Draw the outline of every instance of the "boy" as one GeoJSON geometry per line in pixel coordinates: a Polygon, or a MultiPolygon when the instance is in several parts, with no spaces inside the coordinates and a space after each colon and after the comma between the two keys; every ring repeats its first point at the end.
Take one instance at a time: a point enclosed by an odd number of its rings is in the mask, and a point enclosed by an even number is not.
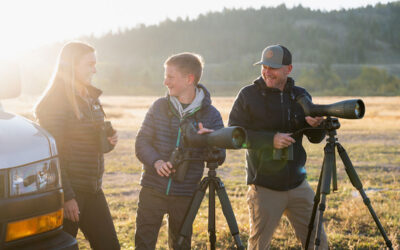
{"type": "MultiPolygon", "coordinates": [[[[217,129],[223,128],[223,122],[220,114],[211,104],[210,94],[204,86],[199,83],[203,69],[203,62],[201,56],[191,53],[181,53],[170,57],[164,63],[165,71],[164,84],[168,89],[168,96],[160,98],[154,102],[147,113],[136,138],[135,148],[137,157],[143,164],[143,171],[140,183],[142,187],[139,197],[136,221],[135,244],[136,249],[155,249],[158,234],[164,214],[168,214],[168,225],[169,245],[170,249],[176,249],[179,232],[185,214],[190,204],[192,196],[203,174],[204,161],[189,161],[187,172],[183,181],[177,181],[173,179],[173,174],[178,166],[174,166],[168,161],[173,150],[178,147],[181,152],[190,152],[191,158],[201,158],[204,152],[203,148],[191,148],[183,145],[181,126],[185,124],[193,124],[198,130],[199,134],[209,133],[217,129]]],[[[183,249],[191,249],[191,235],[182,245],[183,249]]],[[[224,161],[226,152],[220,162],[220,165],[224,161]]]]}

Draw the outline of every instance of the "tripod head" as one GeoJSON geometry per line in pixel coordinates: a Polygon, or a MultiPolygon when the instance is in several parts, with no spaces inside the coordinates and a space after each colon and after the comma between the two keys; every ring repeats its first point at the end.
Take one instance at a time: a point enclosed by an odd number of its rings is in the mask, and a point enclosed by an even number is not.
{"type": "Polygon", "coordinates": [[[319,127],[321,129],[328,131],[335,130],[339,129],[341,125],[340,124],[338,118],[332,118],[329,116],[324,120],[323,120],[319,127]]]}
{"type": "Polygon", "coordinates": [[[190,162],[199,161],[206,162],[206,167],[210,170],[214,170],[223,163],[225,154],[220,148],[214,147],[206,147],[203,154],[199,157],[193,157],[190,151],[187,150],[185,151],[177,147],[171,154],[169,159],[169,163],[170,161],[174,167],[176,171],[173,176],[174,180],[179,182],[183,182],[187,171],[189,167],[190,162]]]}
{"type": "Polygon", "coordinates": [[[204,149],[204,153],[202,155],[199,159],[203,161],[211,163],[214,162],[218,163],[218,165],[222,165],[220,164],[219,163],[223,161],[225,157],[224,150],[220,148],[214,147],[208,147],[204,149]]]}
{"type": "Polygon", "coordinates": [[[329,136],[333,136],[336,135],[336,130],[340,128],[341,125],[340,124],[338,118],[333,118],[329,116],[327,118],[323,120],[319,126],[314,128],[312,127],[305,128],[295,131],[292,135],[293,138],[300,135],[306,131],[309,130],[324,130],[329,133],[328,134],[329,136]]]}
{"type": "Polygon", "coordinates": [[[206,163],[206,167],[210,169],[210,170],[218,168],[219,165],[222,164],[222,163],[224,159],[224,153],[221,149],[214,146],[215,147],[207,147],[204,153],[204,157],[203,159],[206,163]]]}
{"type": "Polygon", "coordinates": [[[334,137],[337,135],[336,130],[340,128],[340,124],[338,118],[331,118],[329,115],[320,125],[321,129],[325,130],[327,133],[329,137],[327,138],[327,142],[331,142],[334,143],[338,140],[334,137]]]}

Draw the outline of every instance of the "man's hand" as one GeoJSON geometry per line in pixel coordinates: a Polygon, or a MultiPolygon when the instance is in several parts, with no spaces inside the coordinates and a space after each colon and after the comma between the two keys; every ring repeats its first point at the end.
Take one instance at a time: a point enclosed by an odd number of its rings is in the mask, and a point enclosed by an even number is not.
{"type": "Polygon", "coordinates": [[[163,160],[159,160],[154,163],[154,167],[159,175],[162,176],[168,177],[172,172],[175,172],[171,163],[169,162],[164,162],[163,160]]]}
{"type": "Polygon", "coordinates": [[[316,127],[319,126],[324,119],[323,117],[316,117],[306,116],[305,119],[308,124],[312,127],[316,127]]]}
{"type": "Polygon", "coordinates": [[[287,147],[291,145],[291,144],[296,142],[295,141],[291,136],[291,133],[276,133],[273,140],[273,144],[274,148],[278,149],[282,149],[287,147]]]}
{"type": "Polygon", "coordinates": [[[114,146],[117,144],[118,140],[118,135],[116,131],[113,136],[109,137],[106,138],[109,140],[110,144],[112,144],[114,146]]]}
{"type": "Polygon", "coordinates": [[[197,133],[200,134],[205,134],[213,132],[215,130],[204,128],[202,123],[200,121],[198,125],[199,129],[197,133]]]}
{"type": "Polygon", "coordinates": [[[65,218],[70,220],[74,222],[79,222],[79,215],[80,213],[78,205],[75,199],[73,199],[66,201],[64,204],[64,214],[65,218]]]}

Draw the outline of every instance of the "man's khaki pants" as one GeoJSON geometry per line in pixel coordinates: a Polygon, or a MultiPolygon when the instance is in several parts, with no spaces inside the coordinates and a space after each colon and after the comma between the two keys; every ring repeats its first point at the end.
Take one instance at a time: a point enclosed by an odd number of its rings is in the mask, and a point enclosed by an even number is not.
{"type": "MultiPolygon", "coordinates": [[[[250,234],[248,244],[248,249],[269,249],[272,236],[283,214],[288,218],[292,227],[294,228],[297,239],[300,240],[304,250],[308,231],[308,226],[312,211],[314,197],[314,193],[306,180],[304,180],[301,185],[288,191],[277,191],[254,185],[250,185],[248,190],[247,199],[250,217],[250,234]]],[[[322,227],[320,249],[328,249],[327,236],[322,227]]],[[[315,222],[309,245],[309,249],[313,249],[318,216],[318,210],[315,222]]]]}

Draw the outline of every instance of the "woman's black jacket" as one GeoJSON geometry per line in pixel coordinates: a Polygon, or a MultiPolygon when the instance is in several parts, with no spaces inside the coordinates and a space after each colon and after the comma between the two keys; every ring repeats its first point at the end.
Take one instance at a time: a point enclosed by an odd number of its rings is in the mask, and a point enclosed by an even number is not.
{"type": "Polygon", "coordinates": [[[102,178],[104,170],[104,160],[100,142],[100,128],[104,122],[104,112],[98,98],[102,91],[92,86],[87,87],[91,101],[86,101],[78,95],[76,97],[79,108],[82,114],[80,119],[77,118],[63,91],[55,91],[53,95],[48,97],[46,101],[36,113],[40,125],[53,135],[56,140],[60,163],[65,202],[75,197],[75,192],[79,191],[90,193],[95,193],[100,190],[102,183],[102,178]]]}

